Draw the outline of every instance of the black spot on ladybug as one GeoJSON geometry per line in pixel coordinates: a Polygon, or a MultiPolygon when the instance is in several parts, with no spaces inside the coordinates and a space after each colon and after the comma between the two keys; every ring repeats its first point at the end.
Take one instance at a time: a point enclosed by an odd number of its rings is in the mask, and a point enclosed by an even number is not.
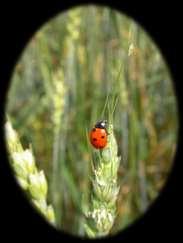
{"type": "Polygon", "coordinates": [[[97,138],[93,138],[93,141],[97,141],[97,138]]]}
{"type": "Polygon", "coordinates": [[[96,128],[93,128],[92,131],[95,132],[96,130],[96,128]]]}
{"type": "Polygon", "coordinates": [[[105,136],[101,136],[102,140],[104,137],[105,136]]]}

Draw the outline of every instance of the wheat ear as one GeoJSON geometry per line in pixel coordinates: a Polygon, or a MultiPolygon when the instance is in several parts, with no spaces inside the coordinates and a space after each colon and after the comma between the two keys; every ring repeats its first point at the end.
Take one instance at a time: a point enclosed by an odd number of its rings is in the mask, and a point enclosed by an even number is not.
{"type": "Polygon", "coordinates": [[[55,224],[55,218],[54,211],[52,206],[47,204],[47,193],[48,187],[45,175],[43,171],[39,171],[36,166],[32,148],[26,149],[24,150],[17,133],[13,128],[11,123],[8,120],[5,125],[5,134],[10,162],[14,170],[16,178],[19,184],[26,192],[26,193],[31,200],[35,206],[41,213],[51,224],[55,224]]]}
{"type": "Polygon", "coordinates": [[[85,231],[88,237],[94,238],[108,235],[114,223],[116,215],[116,202],[119,190],[117,179],[118,177],[117,173],[119,168],[120,158],[117,154],[117,150],[118,150],[116,141],[113,130],[113,126],[111,123],[108,128],[108,143],[106,147],[102,150],[98,152],[98,158],[97,163],[93,164],[92,185],[92,189],[90,201],[90,208],[88,212],[86,212],[86,218],[85,231]]]}

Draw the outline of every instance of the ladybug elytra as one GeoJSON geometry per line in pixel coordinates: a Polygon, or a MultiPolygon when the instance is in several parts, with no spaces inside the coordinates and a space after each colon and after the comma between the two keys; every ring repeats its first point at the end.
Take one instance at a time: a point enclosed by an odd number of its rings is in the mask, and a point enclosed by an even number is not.
{"type": "Polygon", "coordinates": [[[102,149],[106,146],[107,142],[107,133],[108,135],[107,131],[106,126],[107,128],[107,120],[103,120],[98,122],[97,122],[92,130],[91,129],[90,136],[90,141],[93,146],[97,149],[102,149]]]}

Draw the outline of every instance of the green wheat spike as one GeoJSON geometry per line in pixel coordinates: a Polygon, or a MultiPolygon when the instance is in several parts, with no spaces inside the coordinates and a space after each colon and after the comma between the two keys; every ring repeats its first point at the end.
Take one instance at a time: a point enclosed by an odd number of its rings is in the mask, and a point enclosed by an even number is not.
{"type": "Polygon", "coordinates": [[[11,165],[15,173],[16,179],[19,184],[25,191],[28,196],[33,203],[33,204],[41,213],[51,224],[55,225],[55,218],[54,211],[52,206],[47,204],[47,195],[48,187],[45,175],[43,171],[38,171],[31,146],[29,149],[24,149],[19,139],[17,132],[13,128],[11,122],[8,120],[5,125],[5,133],[8,151],[11,165]]]}
{"type": "Polygon", "coordinates": [[[114,136],[113,125],[109,123],[108,131],[109,135],[108,136],[108,144],[103,150],[98,152],[98,157],[97,162],[94,167],[91,182],[92,180],[92,189],[90,201],[90,208],[86,214],[86,218],[85,231],[88,237],[94,238],[108,235],[114,223],[116,216],[116,202],[119,190],[117,179],[117,174],[120,162],[120,157],[116,155],[118,150],[116,140],[114,136]]]}

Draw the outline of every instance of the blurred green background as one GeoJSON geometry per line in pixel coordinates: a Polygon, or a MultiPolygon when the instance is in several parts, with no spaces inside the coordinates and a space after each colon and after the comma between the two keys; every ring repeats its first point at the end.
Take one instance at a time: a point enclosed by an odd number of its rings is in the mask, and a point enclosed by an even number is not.
{"type": "Polygon", "coordinates": [[[100,118],[107,96],[118,97],[118,101],[114,116],[114,128],[120,154],[122,158],[119,173],[119,183],[121,187],[117,204],[117,217],[112,231],[115,232],[125,227],[143,213],[154,200],[163,186],[171,169],[172,161],[176,146],[177,131],[178,125],[176,101],[170,74],[164,61],[159,51],[152,40],[142,28],[131,19],[111,9],[94,6],[87,6],[72,9],[59,15],[41,28],[33,37],[27,46],[15,68],[7,100],[7,112],[12,122],[13,126],[17,131],[24,146],[32,145],[38,168],[43,169],[48,180],[49,189],[49,196],[48,200],[54,207],[56,215],[58,228],[77,235],[84,235],[82,207],[87,206],[90,189],[91,157],[91,148],[88,144],[86,134],[100,118]],[[120,75],[117,79],[120,70],[120,75]]]}

